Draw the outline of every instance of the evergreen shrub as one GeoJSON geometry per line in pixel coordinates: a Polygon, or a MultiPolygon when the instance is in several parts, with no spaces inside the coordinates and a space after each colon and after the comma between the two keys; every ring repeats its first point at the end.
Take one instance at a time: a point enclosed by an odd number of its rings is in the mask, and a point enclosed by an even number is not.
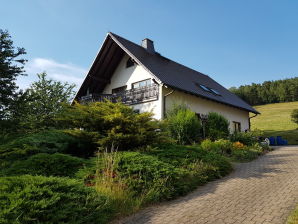
{"type": "Polygon", "coordinates": [[[185,106],[181,105],[177,106],[178,105],[174,105],[171,111],[168,112],[167,117],[167,122],[170,133],[172,138],[176,139],[178,144],[191,144],[195,142],[198,142],[199,140],[202,136],[202,129],[201,124],[198,118],[194,112],[193,112],[185,106]]]}
{"type": "Polygon", "coordinates": [[[153,114],[148,112],[138,114],[133,111],[133,108],[127,106],[121,103],[114,103],[107,101],[105,102],[98,102],[86,104],[80,104],[76,103],[72,106],[68,105],[65,106],[63,111],[57,119],[58,125],[68,130],[67,132],[75,136],[84,135],[90,139],[95,143],[102,148],[109,148],[113,147],[119,150],[126,150],[142,146],[143,145],[149,145],[158,142],[162,134],[156,130],[160,129],[160,123],[153,118],[153,114]]]}
{"type": "Polygon", "coordinates": [[[74,177],[76,172],[85,165],[88,161],[81,158],[75,157],[65,154],[56,153],[52,154],[43,153],[39,153],[32,156],[25,160],[21,160],[13,162],[11,166],[7,169],[3,169],[1,173],[6,176],[11,176],[27,174],[35,175],[50,176],[63,176],[74,177]]]}
{"type": "Polygon", "coordinates": [[[205,128],[206,133],[206,137],[212,139],[210,140],[215,140],[223,138],[225,139],[226,138],[229,136],[229,121],[223,116],[215,112],[212,112],[208,113],[208,119],[205,128]]]}
{"type": "Polygon", "coordinates": [[[111,205],[108,198],[102,195],[97,193],[94,189],[85,187],[83,184],[76,180],[67,178],[50,177],[23,175],[25,176],[1,177],[0,180],[0,190],[1,194],[0,207],[0,223],[23,224],[37,224],[41,223],[45,224],[62,223],[76,224],[99,223],[106,223],[109,218],[113,213],[111,205]]]}

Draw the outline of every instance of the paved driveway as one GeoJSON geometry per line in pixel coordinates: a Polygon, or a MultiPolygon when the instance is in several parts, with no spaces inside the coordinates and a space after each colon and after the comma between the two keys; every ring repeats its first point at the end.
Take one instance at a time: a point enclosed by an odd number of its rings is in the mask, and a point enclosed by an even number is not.
{"type": "Polygon", "coordinates": [[[298,146],[281,147],[252,162],[248,163],[237,164],[233,173],[226,177],[203,186],[186,196],[169,202],[166,202],[154,207],[149,207],[130,217],[124,219],[117,223],[140,223],[173,224],[177,223],[181,224],[202,223],[212,223],[216,224],[233,223],[246,224],[244,223],[257,224],[281,224],[285,223],[287,217],[298,202],[298,146]]]}

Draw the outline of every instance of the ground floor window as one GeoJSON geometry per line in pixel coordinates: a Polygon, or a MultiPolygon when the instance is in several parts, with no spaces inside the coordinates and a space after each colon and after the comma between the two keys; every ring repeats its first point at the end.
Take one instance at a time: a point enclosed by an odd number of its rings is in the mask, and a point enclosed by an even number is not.
{"type": "Polygon", "coordinates": [[[140,114],[140,109],[134,109],[133,112],[137,114],[140,114]]]}
{"type": "Polygon", "coordinates": [[[233,124],[234,132],[240,132],[241,130],[241,123],[239,122],[233,121],[233,124]]]}

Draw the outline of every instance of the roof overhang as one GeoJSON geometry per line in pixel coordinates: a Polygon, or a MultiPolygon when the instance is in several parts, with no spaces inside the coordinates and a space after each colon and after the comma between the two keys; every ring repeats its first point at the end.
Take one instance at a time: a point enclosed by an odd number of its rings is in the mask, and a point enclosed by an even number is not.
{"type": "Polygon", "coordinates": [[[105,39],[100,49],[89,70],[83,82],[74,99],[76,100],[87,93],[87,89],[91,93],[97,93],[102,91],[106,85],[110,83],[110,79],[116,68],[119,63],[123,57],[125,53],[119,45],[111,38],[109,34],[108,34],[105,39]]]}
{"type": "Polygon", "coordinates": [[[109,82],[110,84],[110,79],[121,60],[125,54],[129,55],[132,58],[147,71],[153,76],[156,82],[160,84],[161,82],[158,77],[157,77],[147,68],[141,62],[138,58],[137,58],[116,39],[113,34],[109,32],[106,37],[91,66],[80,88],[77,92],[75,96],[74,100],[78,100],[79,97],[86,95],[87,90],[91,93],[100,93],[109,82]]]}
{"type": "Polygon", "coordinates": [[[206,97],[202,95],[198,94],[188,91],[185,90],[178,87],[172,86],[173,85],[164,84],[167,86],[173,89],[175,89],[182,92],[195,96],[211,101],[225,105],[235,108],[249,112],[256,114],[260,114],[261,113],[256,110],[255,111],[246,109],[247,108],[238,107],[232,104],[229,104],[221,101],[217,101],[217,100],[206,97]]]}

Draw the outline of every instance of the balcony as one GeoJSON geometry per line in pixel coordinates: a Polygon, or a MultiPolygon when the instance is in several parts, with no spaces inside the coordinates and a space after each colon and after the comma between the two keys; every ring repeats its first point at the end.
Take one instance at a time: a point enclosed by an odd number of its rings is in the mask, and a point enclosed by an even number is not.
{"type": "Polygon", "coordinates": [[[79,100],[80,103],[98,102],[102,102],[106,100],[108,100],[112,102],[121,102],[127,105],[131,105],[156,100],[158,100],[159,90],[159,86],[155,84],[151,84],[151,85],[138,88],[132,89],[117,93],[111,94],[90,94],[86,96],[82,96],[79,100]]]}

